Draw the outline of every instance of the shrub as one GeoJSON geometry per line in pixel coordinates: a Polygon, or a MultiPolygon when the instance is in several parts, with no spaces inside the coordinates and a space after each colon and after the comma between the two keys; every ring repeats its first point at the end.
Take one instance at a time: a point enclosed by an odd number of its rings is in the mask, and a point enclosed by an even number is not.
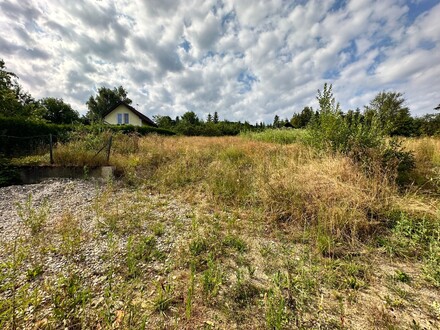
{"type": "Polygon", "coordinates": [[[25,118],[16,117],[12,118],[6,117],[0,117],[0,152],[7,156],[33,153],[37,153],[42,149],[47,149],[49,142],[49,134],[53,135],[54,142],[59,141],[66,141],[69,132],[74,129],[74,125],[63,125],[49,124],[31,121],[25,118]]]}
{"type": "Polygon", "coordinates": [[[349,120],[345,118],[334,98],[332,92],[332,86],[328,87],[326,83],[322,93],[318,90],[318,100],[321,107],[319,111],[319,115],[314,117],[310,123],[309,128],[308,142],[313,146],[322,150],[329,150],[333,152],[338,152],[348,156],[369,171],[380,168],[382,172],[389,174],[399,184],[407,183],[410,177],[410,172],[415,166],[414,157],[411,152],[404,150],[401,143],[397,139],[385,140],[385,132],[379,122],[379,117],[373,113],[368,120],[362,119],[359,117],[349,120]]]}
{"type": "Polygon", "coordinates": [[[20,183],[20,179],[19,175],[14,166],[11,165],[9,160],[5,158],[0,154],[0,187],[3,187],[9,185],[15,184],[19,184],[20,183]]]}

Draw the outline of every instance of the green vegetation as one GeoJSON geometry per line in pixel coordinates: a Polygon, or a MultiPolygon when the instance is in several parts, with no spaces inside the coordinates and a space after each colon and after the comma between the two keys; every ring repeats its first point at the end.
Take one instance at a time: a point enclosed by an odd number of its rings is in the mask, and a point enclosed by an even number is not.
{"type": "MultiPolygon", "coordinates": [[[[64,210],[58,215],[49,203],[34,203],[32,195],[16,206],[20,228],[11,239],[2,238],[0,248],[0,327],[7,329],[26,328],[99,328],[103,329],[198,328],[336,329],[383,328],[434,328],[440,326],[440,204],[438,198],[440,178],[440,141],[437,137],[397,139],[387,136],[403,129],[399,121],[386,125],[379,118],[408,118],[400,94],[382,95],[373,101],[365,113],[342,114],[332,92],[331,85],[318,92],[320,108],[317,112],[305,111],[306,128],[299,130],[278,129],[244,133],[234,137],[195,137],[150,135],[140,136],[139,132],[112,132],[99,125],[85,126],[81,129],[66,132],[68,139],[57,144],[54,155],[57,164],[73,164],[87,167],[106,162],[103,156],[95,154],[114,134],[110,161],[122,180],[101,185],[84,213],[64,210]]],[[[222,123],[216,113],[204,124],[193,114],[186,114],[169,129],[218,128],[222,123]]]]}

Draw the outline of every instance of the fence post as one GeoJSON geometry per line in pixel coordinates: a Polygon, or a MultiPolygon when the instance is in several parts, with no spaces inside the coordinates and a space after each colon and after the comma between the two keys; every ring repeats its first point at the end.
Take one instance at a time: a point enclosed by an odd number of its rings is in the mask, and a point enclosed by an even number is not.
{"type": "Polygon", "coordinates": [[[112,142],[112,136],[110,136],[108,144],[107,155],[107,165],[109,165],[109,161],[111,148],[112,142]]]}
{"type": "Polygon", "coordinates": [[[53,153],[53,141],[52,134],[49,134],[50,150],[50,164],[54,164],[53,153]]]}

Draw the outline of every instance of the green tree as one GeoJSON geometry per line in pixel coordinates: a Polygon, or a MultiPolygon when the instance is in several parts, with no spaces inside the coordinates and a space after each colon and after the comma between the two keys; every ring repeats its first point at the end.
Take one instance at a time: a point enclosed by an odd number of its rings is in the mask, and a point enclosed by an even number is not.
{"type": "Polygon", "coordinates": [[[176,125],[176,121],[172,120],[170,116],[166,116],[156,115],[152,117],[160,129],[161,128],[170,129],[176,125]]]}
{"type": "Polygon", "coordinates": [[[50,97],[41,100],[40,103],[46,110],[43,116],[43,118],[53,123],[60,124],[70,124],[79,121],[79,113],[73,109],[70,105],[66,103],[61,99],[50,97]]]}
{"type": "Polygon", "coordinates": [[[317,114],[313,116],[309,126],[311,133],[310,138],[310,142],[317,147],[349,154],[355,158],[361,157],[365,150],[379,145],[382,135],[376,124],[377,120],[375,116],[371,116],[371,122],[367,124],[362,123],[359,118],[351,123],[347,121],[333,95],[332,90],[332,85],[325,84],[322,93],[319,89],[317,98],[320,108],[317,114]]]}
{"type": "Polygon", "coordinates": [[[316,97],[320,106],[320,107],[319,111],[321,115],[325,113],[332,113],[336,114],[341,113],[340,105],[335,99],[333,96],[332,88],[332,84],[328,85],[329,84],[325,83],[324,86],[322,93],[318,88],[317,94],[318,93],[317,97],[316,97]]]}
{"type": "Polygon", "coordinates": [[[219,121],[219,117],[217,112],[214,112],[213,121],[216,125],[219,121]]]}
{"type": "Polygon", "coordinates": [[[209,113],[208,112],[207,121],[209,123],[211,123],[213,119],[212,120],[212,115],[209,113]]]}
{"type": "Polygon", "coordinates": [[[103,115],[106,111],[119,102],[122,101],[128,104],[132,104],[132,100],[127,97],[127,91],[120,85],[117,89],[116,86],[113,90],[105,87],[100,87],[97,92],[97,95],[93,96],[90,96],[89,100],[86,103],[88,107],[88,111],[87,116],[90,120],[95,121],[99,121],[103,119],[103,115]]]}
{"type": "Polygon", "coordinates": [[[312,118],[314,114],[312,107],[311,107],[305,106],[301,112],[302,113],[295,113],[292,117],[290,121],[294,128],[302,128],[306,127],[312,118]]]}
{"type": "Polygon", "coordinates": [[[23,108],[21,102],[20,92],[21,88],[14,80],[19,78],[12,72],[7,71],[5,66],[5,62],[0,59],[0,114],[8,117],[24,115],[22,114],[23,108]]]}
{"type": "Polygon", "coordinates": [[[192,111],[187,111],[189,112],[184,113],[181,118],[181,121],[185,123],[186,124],[195,125],[200,123],[198,116],[192,111]]]}
{"type": "Polygon", "coordinates": [[[274,118],[273,123],[273,127],[275,128],[279,128],[280,126],[280,120],[278,115],[275,115],[274,118]]]}
{"type": "Polygon", "coordinates": [[[25,92],[17,82],[17,75],[6,70],[4,61],[0,59],[0,114],[7,117],[14,117],[19,116],[34,120],[41,120],[45,112],[45,110],[29,93],[25,92]]]}
{"type": "Polygon", "coordinates": [[[400,92],[379,92],[366,108],[366,113],[369,112],[373,113],[378,117],[379,123],[385,134],[392,135],[401,135],[408,136],[412,134],[414,130],[413,127],[413,119],[410,114],[409,108],[405,104],[405,100],[400,92]]]}

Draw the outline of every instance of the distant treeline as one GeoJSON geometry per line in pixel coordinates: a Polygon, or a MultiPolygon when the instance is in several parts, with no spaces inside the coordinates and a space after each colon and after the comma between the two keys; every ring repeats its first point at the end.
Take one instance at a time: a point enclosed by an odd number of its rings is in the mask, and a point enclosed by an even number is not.
{"type": "MultiPolygon", "coordinates": [[[[380,92],[375,97],[362,111],[359,108],[355,110],[348,110],[346,113],[340,110],[339,105],[335,106],[336,110],[349,126],[353,123],[359,123],[370,124],[373,120],[377,120],[381,127],[380,127],[387,135],[394,136],[417,136],[428,135],[426,136],[440,135],[440,113],[423,115],[423,117],[412,117],[409,109],[405,104],[405,100],[402,94],[397,92],[380,92]]],[[[290,120],[280,120],[278,116],[274,117],[273,127],[283,127],[288,123],[294,128],[305,128],[315,121],[318,121],[321,111],[316,111],[311,107],[306,106],[300,113],[294,114],[290,120]]],[[[433,109],[440,110],[440,105],[433,109]]],[[[324,107],[320,103],[320,108],[324,107]]]]}
{"type": "Polygon", "coordinates": [[[171,130],[179,134],[189,136],[214,136],[237,135],[242,131],[251,131],[264,129],[266,126],[262,124],[260,125],[252,125],[248,122],[231,122],[226,120],[220,121],[216,111],[214,115],[208,114],[206,121],[199,118],[193,111],[184,113],[181,117],[178,116],[174,119],[168,116],[163,116],[157,115],[153,117],[159,127],[171,130]]]}
{"type": "MultiPolygon", "coordinates": [[[[26,134],[30,136],[42,131],[47,132],[55,132],[59,135],[78,126],[97,126],[90,131],[100,130],[103,124],[103,116],[105,112],[120,101],[131,104],[132,100],[128,98],[127,91],[121,86],[112,89],[104,87],[100,87],[95,95],[91,95],[86,103],[88,110],[86,115],[82,116],[67,103],[59,98],[48,97],[39,100],[35,99],[18,84],[18,77],[13,73],[6,70],[4,61],[0,59],[0,131],[0,135],[4,134],[15,135],[26,134]],[[62,125],[57,127],[52,125],[62,125]]],[[[208,114],[206,119],[198,117],[195,112],[189,111],[173,119],[169,116],[157,115],[153,117],[160,130],[147,126],[138,129],[130,126],[122,126],[118,128],[106,126],[108,129],[126,132],[136,132],[140,134],[154,133],[170,135],[175,133],[190,136],[211,136],[236,135],[243,131],[258,131],[267,128],[279,128],[283,127],[304,128],[319,120],[320,113],[325,104],[320,104],[320,109],[315,110],[307,105],[300,113],[293,114],[292,118],[281,120],[277,114],[272,123],[268,124],[262,122],[252,125],[248,121],[240,122],[233,122],[226,120],[220,120],[216,111],[213,115],[208,114]]],[[[335,108],[348,125],[355,122],[369,124],[373,119],[379,122],[383,131],[386,135],[415,136],[440,134],[440,113],[426,115],[422,117],[412,117],[401,92],[380,92],[362,111],[358,109],[345,112],[341,111],[338,104],[335,108]]],[[[440,111],[440,104],[435,109],[440,111]]]]}

